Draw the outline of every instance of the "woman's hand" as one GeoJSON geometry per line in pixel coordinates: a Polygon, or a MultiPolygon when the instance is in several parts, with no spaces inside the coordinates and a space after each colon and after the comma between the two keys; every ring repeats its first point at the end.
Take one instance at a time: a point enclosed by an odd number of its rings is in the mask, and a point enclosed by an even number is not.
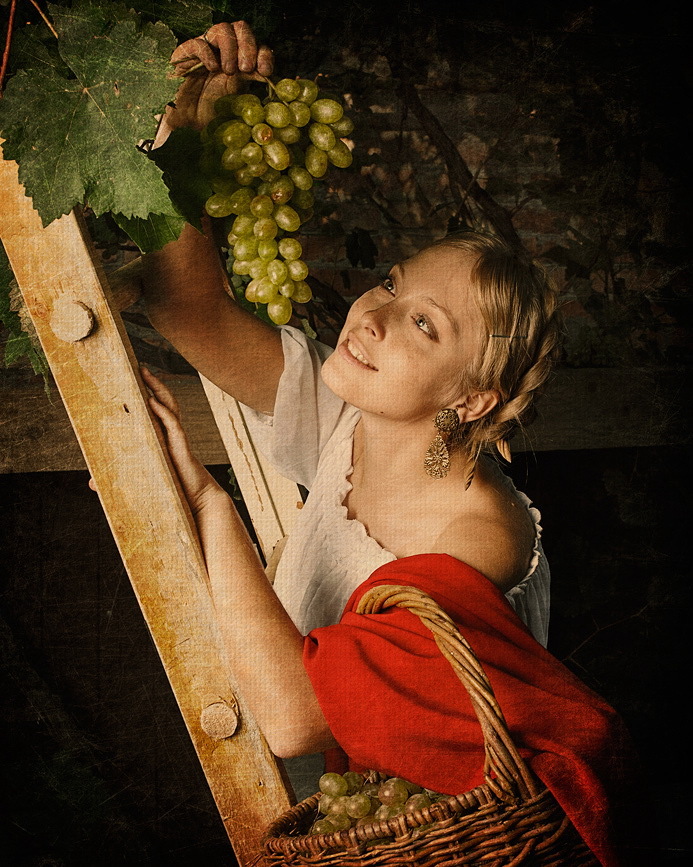
{"type": "Polygon", "coordinates": [[[208,502],[220,496],[227,497],[223,490],[192,452],[187,436],[180,422],[180,411],[176,399],[168,388],[153,374],[142,365],[141,370],[144,381],[152,393],[148,401],[153,411],[162,424],[169,453],[193,516],[197,515],[208,502]]]}
{"type": "Polygon", "coordinates": [[[176,66],[176,74],[186,76],[175,98],[175,108],[168,107],[158,130],[154,146],[161,146],[174,128],[190,126],[200,130],[214,117],[213,106],[215,101],[222,96],[239,91],[243,80],[257,80],[270,75],[273,71],[274,61],[272,51],[265,46],[258,47],[253,32],[245,21],[215,24],[202,36],[188,40],[176,48],[171,57],[171,62],[176,66]]]}

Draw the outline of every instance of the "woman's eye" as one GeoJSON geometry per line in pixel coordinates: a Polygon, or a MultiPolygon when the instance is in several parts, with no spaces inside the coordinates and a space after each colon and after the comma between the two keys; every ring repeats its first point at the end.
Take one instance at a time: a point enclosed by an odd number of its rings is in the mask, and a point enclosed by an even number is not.
{"type": "Polygon", "coordinates": [[[415,324],[423,331],[431,337],[432,330],[428,321],[424,315],[418,315],[414,317],[415,324]]]}

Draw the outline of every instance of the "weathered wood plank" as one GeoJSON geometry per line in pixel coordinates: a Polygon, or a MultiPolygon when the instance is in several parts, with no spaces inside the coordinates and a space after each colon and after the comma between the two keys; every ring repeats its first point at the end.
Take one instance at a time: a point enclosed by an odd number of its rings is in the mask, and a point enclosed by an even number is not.
{"type": "Polygon", "coordinates": [[[262,832],[268,821],[291,802],[278,762],[271,754],[242,697],[224,658],[209,591],[204,561],[193,523],[146,401],[146,393],[121,319],[110,307],[110,293],[98,262],[92,257],[84,226],[74,213],[44,228],[17,180],[16,164],[0,160],[0,234],[102,503],[117,544],[240,865],[249,865],[257,859],[262,832]],[[215,709],[231,717],[237,708],[239,722],[235,733],[217,727],[216,734],[229,734],[221,739],[210,736],[215,709]]]}
{"type": "Polygon", "coordinates": [[[297,512],[302,506],[302,500],[296,484],[280,476],[255,447],[247,427],[242,405],[221,390],[205,378],[200,377],[223,442],[264,556],[268,560],[277,542],[289,533],[292,528],[297,512]]]}
{"type": "MultiPolygon", "coordinates": [[[[514,452],[616,448],[683,444],[691,441],[691,430],[684,407],[687,385],[691,378],[690,372],[673,370],[615,369],[559,369],[539,406],[539,417],[524,435],[519,434],[512,443],[514,452]]],[[[8,373],[0,377],[0,472],[29,472],[85,469],[85,464],[61,401],[54,395],[51,402],[46,396],[39,377],[10,384],[8,373]]],[[[182,376],[164,377],[178,397],[195,452],[206,465],[230,462],[198,378],[182,376]]]]}

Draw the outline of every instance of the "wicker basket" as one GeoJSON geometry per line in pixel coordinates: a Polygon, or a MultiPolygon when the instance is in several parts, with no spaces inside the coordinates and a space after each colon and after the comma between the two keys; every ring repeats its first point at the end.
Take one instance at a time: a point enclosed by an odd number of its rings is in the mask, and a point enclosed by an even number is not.
{"type": "MultiPolygon", "coordinates": [[[[468,692],[483,733],[485,748],[485,784],[458,796],[435,802],[429,807],[385,821],[325,835],[307,834],[316,817],[320,794],[313,795],[285,812],[267,829],[263,852],[268,865],[353,865],[357,867],[450,867],[467,864],[482,867],[584,867],[598,867],[598,863],[548,789],[533,775],[515,748],[489,682],[472,650],[450,619],[429,596],[415,588],[398,586],[376,586],[362,596],[356,613],[371,614],[396,605],[407,609],[421,618],[468,692]]],[[[367,779],[385,778],[373,771],[367,779]]]]}

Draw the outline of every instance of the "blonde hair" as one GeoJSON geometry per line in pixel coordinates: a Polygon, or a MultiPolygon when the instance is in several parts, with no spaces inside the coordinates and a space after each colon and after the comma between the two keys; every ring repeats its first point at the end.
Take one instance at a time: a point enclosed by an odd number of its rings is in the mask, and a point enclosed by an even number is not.
{"type": "Polygon", "coordinates": [[[486,327],[486,334],[478,354],[464,374],[465,389],[482,392],[494,390],[500,395],[499,403],[487,414],[462,426],[460,433],[460,446],[474,462],[482,451],[496,447],[504,455],[505,445],[516,430],[529,424],[536,415],[535,400],[548,379],[558,349],[559,335],[557,292],[543,268],[526,252],[516,249],[497,237],[476,232],[459,232],[434,242],[428,247],[453,247],[477,256],[472,275],[477,303],[486,327]]]}

